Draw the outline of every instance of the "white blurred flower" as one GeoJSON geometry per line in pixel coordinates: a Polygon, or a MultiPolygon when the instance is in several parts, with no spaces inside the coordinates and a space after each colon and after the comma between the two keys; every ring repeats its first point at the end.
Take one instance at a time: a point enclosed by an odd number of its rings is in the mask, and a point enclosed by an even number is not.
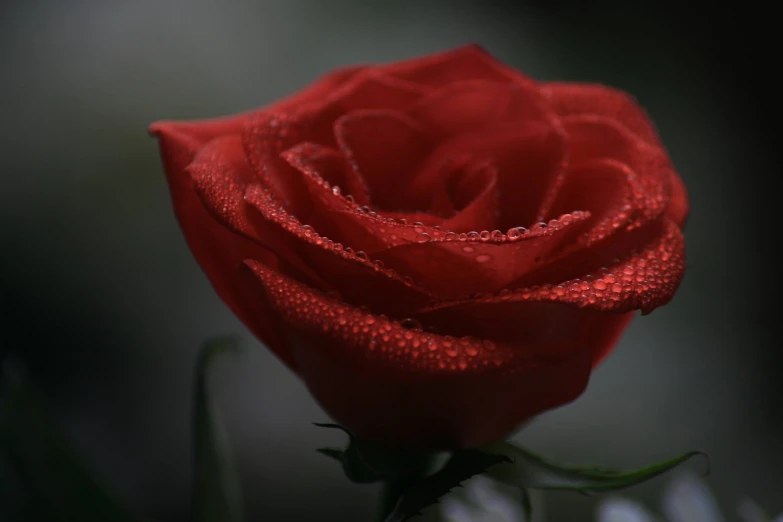
{"type": "Polygon", "coordinates": [[[599,504],[597,510],[597,518],[598,522],[658,522],[658,519],[651,514],[641,505],[629,499],[621,497],[608,497],[599,504]]]}
{"type": "MultiPolygon", "coordinates": [[[[623,497],[610,497],[601,501],[597,507],[596,516],[597,522],[677,522],[725,522],[715,499],[707,486],[705,481],[693,473],[679,473],[670,483],[664,492],[661,507],[664,518],[662,519],[653,514],[636,502],[623,497]]],[[[743,522],[783,522],[783,513],[774,519],[769,518],[753,501],[745,500],[738,505],[737,511],[743,522]]]]}
{"type": "Polygon", "coordinates": [[[676,475],[664,492],[662,504],[662,510],[669,522],[725,522],[721,512],[705,481],[692,472],[681,472],[676,475]]]}
{"type": "MultiPolygon", "coordinates": [[[[525,516],[519,500],[499,490],[492,479],[482,476],[476,476],[465,484],[463,494],[451,494],[445,497],[442,501],[440,513],[444,521],[451,522],[531,522],[525,516]]],[[[532,520],[539,520],[535,515],[532,520]]]]}
{"type": "MultiPolygon", "coordinates": [[[[599,502],[596,512],[595,522],[726,522],[726,518],[721,512],[717,502],[702,478],[691,472],[681,472],[674,476],[664,490],[660,507],[660,515],[631,499],[617,495],[606,497],[599,502]]],[[[477,476],[466,483],[464,489],[457,490],[442,500],[437,520],[445,522],[542,522],[546,519],[541,510],[541,502],[533,502],[533,520],[526,519],[518,496],[513,494],[513,488],[499,488],[489,477],[477,476]]],[[[737,505],[736,511],[742,522],[783,522],[783,513],[774,518],[768,516],[753,500],[745,499],[737,505]]]]}

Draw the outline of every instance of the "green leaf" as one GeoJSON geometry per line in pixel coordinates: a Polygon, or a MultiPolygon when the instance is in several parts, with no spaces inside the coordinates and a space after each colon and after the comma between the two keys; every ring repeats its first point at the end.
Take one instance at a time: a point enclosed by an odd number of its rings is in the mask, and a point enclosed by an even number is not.
{"type": "Polygon", "coordinates": [[[346,475],[352,482],[361,483],[371,483],[383,481],[394,481],[408,477],[420,475],[423,467],[429,467],[433,458],[429,455],[402,453],[390,450],[376,444],[354,436],[344,428],[335,424],[322,424],[316,423],[315,426],[341,430],[349,436],[349,443],[345,451],[333,448],[321,448],[317,451],[340,462],[346,475]]]}
{"type": "Polygon", "coordinates": [[[630,471],[625,471],[596,467],[582,467],[564,466],[545,459],[525,449],[508,442],[501,442],[482,447],[482,451],[505,456],[511,458],[512,464],[495,467],[487,474],[502,483],[523,488],[557,490],[575,490],[583,493],[623,489],[644,482],[664,473],[693,457],[698,455],[706,457],[709,470],[709,459],[703,452],[693,451],[650,466],[630,471]]]}
{"type": "Polygon", "coordinates": [[[36,520],[100,522],[110,521],[130,522],[143,520],[132,514],[98,483],[81,459],[72,449],[42,406],[43,401],[33,392],[25,387],[18,378],[5,371],[2,377],[0,419],[0,466],[5,465],[0,471],[4,492],[14,491],[16,498],[5,499],[4,509],[14,511],[13,519],[36,520]]]}
{"type": "Polygon", "coordinates": [[[423,509],[437,502],[439,498],[445,495],[464,481],[476,475],[486,472],[489,468],[502,463],[510,463],[509,459],[503,455],[488,453],[476,450],[462,450],[455,453],[441,470],[416,482],[404,491],[390,515],[386,518],[385,522],[404,522],[416,515],[420,514],[423,509]]]}
{"type": "Polygon", "coordinates": [[[194,416],[194,455],[195,471],[193,495],[193,521],[198,522],[240,522],[243,518],[241,492],[237,473],[233,465],[227,438],[217,412],[209,396],[207,381],[207,370],[214,358],[226,351],[238,349],[238,341],[234,338],[212,340],[205,344],[199,355],[196,372],[194,416]]]}

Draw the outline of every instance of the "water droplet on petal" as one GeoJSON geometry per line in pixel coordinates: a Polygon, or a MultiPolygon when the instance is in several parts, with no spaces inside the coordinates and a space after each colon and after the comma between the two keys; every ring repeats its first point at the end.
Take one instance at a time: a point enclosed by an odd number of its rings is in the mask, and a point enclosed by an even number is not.
{"type": "Polygon", "coordinates": [[[414,329],[418,330],[422,328],[421,323],[417,320],[413,318],[405,318],[400,323],[402,327],[408,329],[412,330],[414,329]]]}
{"type": "Polygon", "coordinates": [[[339,196],[341,193],[341,188],[338,186],[333,186],[332,189],[332,193],[339,196]]]}
{"type": "Polygon", "coordinates": [[[535,223],[531,228],[532,231],[536,231],[546,229],[548,225],[544,222],[538,222],[540,223],[535,223]]]}
{"type": "Polygon", "coordinates": [[[485,254],[482,254],[475,257],[476,261],[480,263],[485,263],[491,260],[493,258],[489,255],[485,254]]]}
{"type": "Polygon", "coordinates": [[[471,253],[475,251],[475,248],[471,246],[467,246],[467,245],[463,247],[462,246],[462,251],[467,253],[471,253]]]}

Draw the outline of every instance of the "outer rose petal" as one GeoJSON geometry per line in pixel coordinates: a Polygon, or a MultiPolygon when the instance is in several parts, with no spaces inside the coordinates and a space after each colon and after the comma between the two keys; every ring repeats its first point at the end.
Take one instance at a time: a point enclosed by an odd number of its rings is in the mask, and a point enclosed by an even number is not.
{"type": "Polygon", "coordinates": [[[654,146],[660,146],[660,140],[653,124],[642,107],[628,94],[617,89],[597,84],[549,82],[543,85],[540,90],[548,99],[552,108],[562,117],[580,114],[603,116],[617,121],[625,126],[643,140],[654,146]]]}
{"type": "Polygon", "coordinates": [[[417,309],[430,300],[429,295],[397,274],[374,264],[365,256],[319,235],[312,227],[303,224],[285,212],[262,183],[253,183],[250,179],[254,174],[242,153],[243,148],[238,136],[215,140],[205,147],[187,169],[194,181],[194,189],[216,221],[223,224],[238,236],[248,238],[277,255],[279,270],[325,290],[339,292],[347,302],[358,302],[386,313],[397,312],[401,306],[406,310],[417,309]]]}
{"type": "Polygon", "coordinates": [[[480,46],[476,45],[469,45],[452,50],[433,54],[424,57],[401,61],[376,67],[380,73],[400,78],[429,87],[441,87],[450,83],[469,80],[487,80],[506,83],[513,82],[528,84],[533,84],[532,80],[516,70],[511,68],[500,62],[480,46]]]}
{"type": "Polygon", "coordinates": [[[423,287],[441,299],[451,299],[470,296],[477,293],[496,292],[540,266],[541,261],[549,256],[551,252],[557,250],[567,229],[590,217],[588,213],[576,212],[546,224],[536,226],[523,232],[513,229],[508,232],[516,232],[516,236],[486,231],[457,235],[451,232],[434,241],[430,237],[414,243],[404,244],[375,253],[373,257],[381,261],[387,266],[400,272],[409,274],[423,287]]]}
{"type": "Polygon", "coordinates": [[[619,236],[603,249],[586,249],[583,255],[565,258],[543,266],[540,273],[531,273],[526,277],[535,280],[549,280],[558,279],[556,283],[539,284],[528,287],[501,290],[498,294],[454,302],[442,302],[434,305],[433,309],[448,308],[474,302],[488,303],[525,301],[542,302],[548,301],[568,304],[596,311],[621,313],[641,309],[645,314],[666,303],[672,298],[683,277],[685,264],[685,248],[683,235],[677,224],[667,218],[619,236]]]}
{"type": "MultiPolygon", "coordinates": [[[[163,121],[153,123],[149,128],[150,133],[161,140],[161,153],[165,163],[180,171],[190,163],[199,149],[214,138],[239,134],[247,119],[256,110],[228,117],[204,120],[185,121],[181,122],[163,121]]],[[[319,99],[366,68],[364,67],[350,67],[336,70],[324,75],[311,85],[290,96],[268,106],[265,110],[277,110],[284,111],[296,106],[319,99]]],[[[166,172],[170,179],[172,174],[166,166],[166,172]]]]}
{"type": "Polygon", "coordinates": [[[549,344],[523,347],[485,341],[440,336],[406,328],[400,323],[360,311],[273,272],[261,263],[248,261],[247,265],[258,280],[271,305],[282,314],[295,355],[297,370],[317,400],[331,416],[358,436],[408,450],[441,450],[475,446],[502,438],[522,422],[543,411],[573,400],[584,390],[589,376],[592,352],[576,343],[549,344]]]}
{"type": "Polygon", "coordinates": [[[277,256],[216,221],[203,205],[196,191],[192,178],[184,169],[185,162],[189,160],[195,143],[219,128],[233,128],[236,122],[228,120],[197,128],[194,134],[184,134],[178,126],[160,125],[153,127],[153,131],[160,137],[162,154],[171,192],[175,213],[186,240],[197,261],[207,275],[216,292],[243,323],[288,365],[293,367],[285,342],[275,325],[274,314],[258,296],[247,292],[240,283],[238,269],[242,260],[249,257],[263,261],[274,267],[277,256]]]}

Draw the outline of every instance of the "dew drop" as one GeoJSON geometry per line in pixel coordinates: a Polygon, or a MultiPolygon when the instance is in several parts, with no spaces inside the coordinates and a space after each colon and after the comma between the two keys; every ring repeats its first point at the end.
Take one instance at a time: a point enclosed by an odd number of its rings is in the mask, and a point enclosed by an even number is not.
{"type": "Polygon", "coordinates": [[[415,240],[419,243],[425,243],[430,242],[431,238],[428,234],[424,233],[420,233],[415,240]]]}
{"type": "Polygon", "coordinates": [[[468,233],[467,238],[472,241],[475,241],[480,239],[480,234],[477,232],[473,231],[473,232],[468,233]]]}
{"type": "Polygon", "coordinates": [[[418,330],[422,328],[421,323],[417,320],[413,318],[405,318],[400,323],[402,327],[410,330],[414,330],[414,329],[418,330]]]}
{"type": "Polygon", "coordinates": [[[338,186],[333,186],[332,189],[332,193],[339,196],[341,193],[341,188],[338,186]]]}
{"type": "Polygon", "coordinates": [[[548,224],[544,222],[540,222],[533,225],[532,224],[531,230],[534,231],[543,230],[547,228],[548,224]]]}
{"type": "Polygon", "coordinates": [[[482,254],[475,257],[476,261],[480,263],[485,263],[491,260],[492,259],[490,255],[484,254],[482,254]]]}
{"type": "Polygon", "coordinates": [[[597,290],[605,290],[607,286],[605,282],[602,280],[598,280],[593,283],[593,287],[597,290]]]}
{"type": "Polygon", "coordinates": [[[516,228],[510,228],[507,232],[506,236],[507,235],[508,239],[513,240],[519,239],[521,236],[521,232],[516,228]]]}
{"type": "Polygon", "coordinates": [[[369,259],[367,254],[363,251],[356,251],[355,254],[356,257],[363,260],[367,260],[369,259]]]}
{"type": "Polygon", "coordinates": [[[471,246],[467,246],[467,245],[462,248],[462,251],[467,253],[471,253],[475,251],[475,248],[471,246]]]}
{"type": "Polygon", "coordinates": [[[345,198],[349,203],[354,204],[355,202],[354,197],[351,195],[349,194],[345,196],[345,198]]]}
{"type": "Polygon", "coordinates": [[[490,232],[485,230],[485,231],[480,232],[479,236],[480,240],[485,242],[490,240],[491,238],[491,234],[490,232]]]}

